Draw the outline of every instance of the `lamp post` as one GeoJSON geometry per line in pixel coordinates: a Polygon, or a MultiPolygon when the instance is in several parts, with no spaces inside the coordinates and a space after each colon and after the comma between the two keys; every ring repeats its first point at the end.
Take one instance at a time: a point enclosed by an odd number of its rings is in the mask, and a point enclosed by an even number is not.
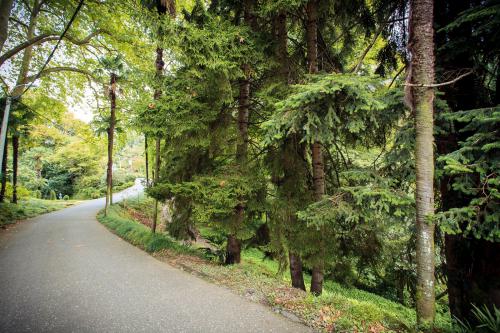
{"type": "MultiPolygon", "coordinates": [[[[20,95],[16,96],[11,96],[7,88],[5,92],[6,94],[6,102],[2,122],[0,130],[0,170],[2,170],[3,162],[3,155],[4,153],[7,134],[8,123],[12,101],[13,100],[19,99],[20,95]]],[[[28,83],[16,85],[13,91],[20,87],[28,85],[28,83]]]]}
{"type": "Polygon", "coordinates": [[[3,164],[3,159],[5,146],[7,130],[8,123],[11,105],[11,97],[7,95],[2,123],[0,131],[0,170],[2,170],[3,164]]]}

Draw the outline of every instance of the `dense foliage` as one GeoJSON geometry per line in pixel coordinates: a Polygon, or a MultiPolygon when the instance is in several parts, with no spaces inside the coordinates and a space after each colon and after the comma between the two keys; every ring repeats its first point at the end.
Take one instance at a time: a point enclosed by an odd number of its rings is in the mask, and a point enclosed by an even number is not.
{"type": "Polygon", "coordinates": [[[126,186],[137,176],[146,178],[147,194],[163,206],[167,235],[147,235],[145,228],[129,230],[112,209],[106,223],[151,250],[156,244],[171,243],[170,237],[195,242],[203,229],[218,248],[217,258],[228,264],[239,263],[241,251],[256,247],[278,263],[280,275],[289,269],[293,287],[305,289],[304,276],[312,276],[310,291],[321,295],[323,279],[370,291],[413,308],[421,296],[417,290],[419,249],[418,245],[416,147],[416,109],[411,107],[416,88],[429,88],[434,94],[436,156],[426,159],[436,170],[434,182],[435,213],[425,216],[429,225],[436,222],[436,243],[423,252],[435,257],[438,312],[450,313],[464,321],[478,321],[472,302],[496,314],[499,270],[483,257],[499,258],[500,230],[499,156],[500,76],[498,36],[500,9],[497,1],[431,1],[434,5],[436,84],[424,86],[403,81],[402,74],[417,57],[408,45],[410,2],[373,0],[111,1],[86,4],[64,40],[61,52],[36,81],[34,75],[49,52],[50,39],[9,55],[18,46],[37,35],[57,30],[56,17],[68,17],[75,1],[54,1],[37,17],[24,2],[15,3],[11,15],[24,25],[13,22],[0,60],[6,95],[16,96],[8,138],[21,138],[20,167],[9,167],[8,176],[19,173],[19,194],[48,197],[98,198],[106,193],[105,144],[102,134],[107,134],[115,160],[107,166],[117,190],[126,186]],[[72,118],[64,105],[82,103],[82,95],[93,102],[94,119],[90,125],[72,118]],[[23,94],[24,86],[34,81],[39,85],[23,94]],[[470,283],[472,296],[460,284],[462,280],[470,283]]]}

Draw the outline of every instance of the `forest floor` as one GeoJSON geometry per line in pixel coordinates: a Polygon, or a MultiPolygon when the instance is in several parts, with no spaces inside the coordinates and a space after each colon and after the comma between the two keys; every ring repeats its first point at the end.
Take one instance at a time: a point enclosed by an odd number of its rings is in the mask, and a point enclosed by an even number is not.
{"type": "Polygon", "coordinates": [[[9,202],[0,203],[0,228],[6,228],[9,224],[13,224],[17,222],[43,214],[51,212],[65,208],[80,202],[75,200],[47,200],[32,198],[28,198],[30,199],[20,200],[17,205],[9,202]]]}
{"type": "MultiPolygon", "coordinates": [[[[248,249],[243,251],[241,265],[226,266],[220,265],[217,259],[192,246],[180,243],[174,240],[165,233],[159,232],[153,235],[147,226],[150,219],[146,209],[147,200],[141,199],[114,205],[106,218],[100,214],[98,219],[107,227],[124,239],[148,252],[156,258],[182,270],[229,289],[247,299],[270,306],[275,311],[294,321],[302,322],[315,329],[328,332],[412,332],[415,325],[415,310],[374,294],[354,288],[346,287],[331,281],[325,281],[323,294],[319,297],[315,297],[309,293],[290,287],[288,274],[278,274],[278,262],[265,258],[263,253],[257,249],[248,249]]],[[[436,323],[436,332],[451,332],[450,316],[445,313],[438,313],[436,323]]],[[[305,275],[306,286],[311,277],[305,275]]]]}

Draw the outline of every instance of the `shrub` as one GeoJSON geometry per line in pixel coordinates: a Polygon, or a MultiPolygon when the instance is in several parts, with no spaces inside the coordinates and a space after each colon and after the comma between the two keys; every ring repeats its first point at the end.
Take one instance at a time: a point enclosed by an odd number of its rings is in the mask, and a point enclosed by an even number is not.
{"type": "Polygon", "coordinates": [[[68,199],[69,201],[69,196],[68,195],[64,195],[63,200],[67,201],[68,199]]]}
{"type": "Polygon", "coordinates": [[[79,199],[96,199],[101,197],[105,195],[105,190],[96,188],[83,188],[78,191],[74,196],[74,198],[79,199]]]}
{"type": "Polygon", "coordinates": [[[51,190],[49,194],[49,200],[56,200],[57,198],[56,194],[54,190],[51,190]]]}
{"type": "Polygon", "coordinates": [[[40,190],[36,190],[32,192],[32,195],[34,198],[41,199],[42,195],[42,194],[40,190]]]}
{"type": "MultiPolygon", "coordinates": [[[[31,192],[24,187],[19,185],[18,185],[16,189],[17,194],[17,198],[20,200],[28,199],[30,196],[31,192]]],[[[10,198],[12,197],[13,189],[12,184],[9,182],[7,182],[6,185],[6,191],[5,196],[6,198],[10,198]]]]}

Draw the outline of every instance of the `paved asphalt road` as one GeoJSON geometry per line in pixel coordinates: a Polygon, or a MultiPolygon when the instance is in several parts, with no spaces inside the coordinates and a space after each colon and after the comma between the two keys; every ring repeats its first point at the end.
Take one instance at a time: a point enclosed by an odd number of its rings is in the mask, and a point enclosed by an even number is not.
{"type": "MultiPolygon", "coordinates": [[[[276,314],[266,307],[246,300],[223,288],[211,284],[159,261],[127,243],[111,233],[95,220],[95,215],[104,204],[101,198],[29,220],[0,233],[0,332],[239,332],[309,332],[308,328],[276,314]]],[[[136,186],[121,195],[135,195],[141,188],[136,186]]]]}

